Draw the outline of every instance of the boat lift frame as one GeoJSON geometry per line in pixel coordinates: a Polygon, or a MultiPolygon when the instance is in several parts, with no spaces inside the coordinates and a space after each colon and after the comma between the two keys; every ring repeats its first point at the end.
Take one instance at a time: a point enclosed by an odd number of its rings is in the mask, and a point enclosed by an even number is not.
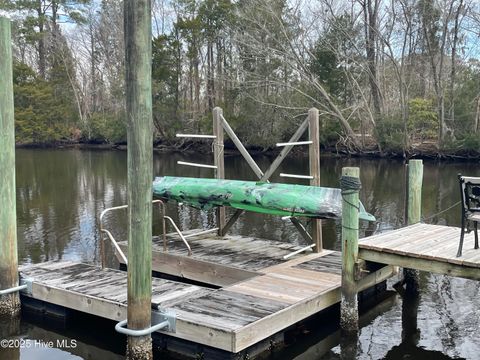
{"type": "MultiPolygon", "coordinates": [[[[224,158],[224,133],[226,133],[257,177],[261,182],[269,182],[270,178],[277,170],[294,146],[308,145],[309,149],[309,175],[302,175],[281,173],[279,177],[284,177],[308,180],[311,186],[320,186],[320,158],[319,135],[319,111],[315,108],[311,108],[308,112],[308,116],[301,124],[288,142],[280,142],[275,145],[283,149],[265,172],[256,163],[223,115],[223,110],[217,106],[213,110],[213,135],[177,134],[178,137],[213,139],[212,147],[214,159],[214,165],[209,165],[179,161],[178,164],[213,169],[215,179],[225,179],[224,158]],[[302,141],[299,140],[308,129],[308,140],[302,141]]],[[[311,219],[311,236],[297,218],[293,217],[288,218],[307,242],[316,246],[307,246],[305,250],[312,249],[320,253],[323,249],[320,219],[311,219]]],[[[224,207],[218,207],[216,216],[218,235],[225,236],[245,210],[238,210],[226,221],[225,211],[224,207]]]]}

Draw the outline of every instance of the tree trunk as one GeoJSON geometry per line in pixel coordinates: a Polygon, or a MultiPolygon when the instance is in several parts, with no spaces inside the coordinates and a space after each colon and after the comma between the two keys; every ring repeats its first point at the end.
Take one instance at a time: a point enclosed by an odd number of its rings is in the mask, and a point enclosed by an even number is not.
{"type": "Polygon", "coordinates": [[[363,4],[365,27],[366,51],[369,74],[369,83],[372,97],[375,116],[378,117],[382,115],[382,107],[381,92],[378,85],[377,64],[376,48],[377,32],[378,31],[377,24],[379,1],[377,0],[366,0],[363,4]]]}
{"type": "Polygon", "coordinates": [[[38,0],[37,7],[38,25],[39,29],[39,33],[38,48],[37,47],[38,55],[38,64],[39,74],[42,79],[46,80],[46,57],[45,40],[44,25],[45,27],[44,19],[44,15],[42,3],[42,0],[38,0]]]}
{"type": "Polygon", "coordinates": [[[223,80],[223,71],[222,62],[223,54],[222,41],[221,39],[217,39],[216,44],[216,73],[217,71],[216,78],[216,93],[215,93],[218,103],[222,103],[222,107],[224,102],[223,93],[223,88],[222,84],[223,80]]]}
{"type": "Polygon", "coordinates": [[[480,96],[478,96],[477,99],[477,104],[473,130],[475,134],[480,134],[480,96]]]}
{"type": "Polygon", "coordinates": [[[451,121],[454,121],[455,113],[455,107],[454,90],[456,78],[456,58],[457,52],[458,36],[460,15],[463,8],[463,0],[460,0],[455,16],[455,21],[453,33],[453,38],[451,56],[451,69],[450,80],[449,93],[450,97],[449,106],[449,116],[451,121]]]}
{"type": "Polygon", "coordinates": [[[209,40],[208,39],[207,46],[207,90],[208,106],[208,110],[211,112],[213,109],[215,101],[214,97],[213,72],[213,43],[209,40]]]}

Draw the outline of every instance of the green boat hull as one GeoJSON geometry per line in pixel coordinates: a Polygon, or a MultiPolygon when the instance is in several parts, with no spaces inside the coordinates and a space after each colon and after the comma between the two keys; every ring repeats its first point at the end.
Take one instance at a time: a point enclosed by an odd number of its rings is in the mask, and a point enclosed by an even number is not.
{"type": "MultiPolygon", "coordinates": [[[[153,192],[156,197],[165,200],[174,200],[204,210],[217,206],[228,206],[239,209],[272,215],[285,216],[298,216],[323,219],[332,219],[341,218],[342,210],[342,198],[340,189],[333,188],[275,183],[260,183],[249,181],[226,180],[180,177],[166,177],[156,177],[153,186],[153,192]]],[[[360,208],[360,220],[375,221],[375,217],[366,212],[361,203],[360,208]]]]}

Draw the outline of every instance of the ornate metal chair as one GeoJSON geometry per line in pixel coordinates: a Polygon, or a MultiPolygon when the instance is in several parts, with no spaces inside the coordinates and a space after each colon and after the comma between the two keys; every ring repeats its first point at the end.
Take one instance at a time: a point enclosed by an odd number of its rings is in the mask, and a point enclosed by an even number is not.
{"type": "Polygon", "coordinates": [[[480,177],[467,177],[460,174],[458,176],[460,185],[462,201],[462,224],[460,241],[457,256],[459,258],[462,254],[462,250],[465,232],[465,229],[469,230],[468,225],[470,221],[474,224],[475,244],[474,249],[479,249],[478,238],[478,222],[480,222],[480,177]]]}

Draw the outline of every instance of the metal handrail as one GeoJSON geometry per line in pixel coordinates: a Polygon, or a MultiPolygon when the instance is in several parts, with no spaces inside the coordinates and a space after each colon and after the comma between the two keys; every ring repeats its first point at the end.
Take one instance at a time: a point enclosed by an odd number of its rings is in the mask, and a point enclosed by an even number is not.
{"type": "MultiPolygon", "coordinates": [[[[192,255],[192,251],[190,246],[182,233],[175,223],[172,218],[168,216],[164,216],[165,219],[169,220],[172,225],[188,249],[188,256],[190,256],[192,255]]],[[[165,245],[164,246],[165,248],[165,245]]]]}
{"type": "MultiPolygon", "coordinates": [[[[185,237],[175,223],[171,217],[165,215],[165,203],[161,200],[157,199],[152,201],[152,204],[159,204],[160,208],[163,228],[163,249],[165,253],[167,250],[166,225],[166,218],[173,226],[175,230],[178,234],[186,246],[188,250],[188,256],[192,256],[192,250],[185,237]]],[[[116,210],[124,209],[128,208],[128,205],[122,205],[105,209],[101,213],[99,218],[100,222],[100,231],[106,234],[113,245],[120,255],[125,264],[128,265],[128,260],[124,253],[113,236],[110,231],[104,229],[103,224],[103,219],[106,214],[111,211],[116,210]]],[[[100,241],[100,247],[101,263],[103,269],[106,262],[105,258],[104,237],[100,241]]],[[[195,234],[194,235],[207,232],[214,231],[213,229],[195,234]]]]}
{"type": "MultiPolygon", "coordinates": [[[[128,265],[128,261],[127,258],[121,249],[111,233],[107,230],[103,229],[100,230],[105,233],[106,233],[109,238],[114,246],[116,250],[120,255],[125,263],[125,265],[128,265]]],[[[102,263],[104,262],[102,258],[102,263]]],[[[102,266],[103,267],[104,267],[103,263],[102,266]]]]}
{"type": "Polygon", "coordinates": [[[2,290],[0,290],[0,296],[5,295],[6,295],[23,290],[27,289],[29,287],[25,284],[23,285],[21,285],[6,289],[2,290]]]}
{"type": "Polygon", "coordinates": [[[145,329],[139,330],[135,330],[126,328],[123,326],[127,325],[127,320],[125,320],[118,322],[115,326],[115,330],[120,333],[125,335],[137,337],[142,336],[149,335],[154,332],[160,330],[162,330],[169,327],[170,323],[166,320],[160,323],[145,329]]]}
{"type": "MultiPolygon", "coordinates": [[[[102,211],[99,218],[100,226],[100,232],[105,233],[106,233],[108,237],[114,246],[120,254],[120,255],[125,262],[126,265],[128,262],[126,257],[119,247],[118,244],[111,233],[107,230],[103,228],[103,219],[106,214],[111,211],[116,210],[128,208],[128,205],[121,205],[123,206],[119,206],[108,208],[102,211]]],[[[100,247],[101,265],[103,269],[105,266],[105,253],[104,240],[103,236],[100,240],[100,247]]]]}

